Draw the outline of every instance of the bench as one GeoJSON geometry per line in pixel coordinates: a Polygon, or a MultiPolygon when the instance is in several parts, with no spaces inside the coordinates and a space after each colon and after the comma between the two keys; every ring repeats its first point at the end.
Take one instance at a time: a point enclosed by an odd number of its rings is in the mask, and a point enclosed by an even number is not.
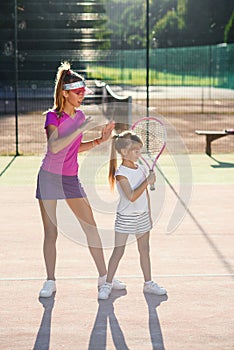
{"type": "Polygon", "coordinates": [[[218,131],[200,130],[195,130],[195,133],[199,135],[205,135],[206,137],[206,147],[205,151],[207,155],[211,156],[211,142],[215,140],[231,134],[233,134],[234,136],[234,129],[225,129],[227,130],[218,131]]]}

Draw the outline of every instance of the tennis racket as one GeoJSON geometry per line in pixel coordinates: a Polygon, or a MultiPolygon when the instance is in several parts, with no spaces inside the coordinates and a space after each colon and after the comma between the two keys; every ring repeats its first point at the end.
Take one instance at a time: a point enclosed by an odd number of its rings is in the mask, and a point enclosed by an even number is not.
{"type": "MultiPolygon", "coordinates": [[[[132,125],[131,129],[140,137],[143,142],[143,147],[141,151],[141,158],[148,168],[150,172],[153,171],[159,158],[163,151],[166,146],[166,130],[164,124],[158,119],[154,117],[146,117],[139,120],[134,124],[132,125]]],[[[150,185],[150,190],[155,190],[154,184],[150,185]]]]}

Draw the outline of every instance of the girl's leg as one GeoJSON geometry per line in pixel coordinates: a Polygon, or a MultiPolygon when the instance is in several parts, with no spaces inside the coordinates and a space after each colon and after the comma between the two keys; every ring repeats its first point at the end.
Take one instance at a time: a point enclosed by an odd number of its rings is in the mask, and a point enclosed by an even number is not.
{"type": "Polygon", "coordinates": [[[56,254],[56,242],[58,233],[57,232],[56,208],[57,204],[57,200],[39,200],[39,204],[44,228],[44,239],[43,250],[48,280],[55,280],[55,274],[56,254]]]}
{"type": "Polygon", "coordinates": [[[94,261],[100,276],[104,276],[107,272],[105,263],[104,258],[101,240],[97,229],[92,210],[87,198],[74,198],[68,199],[66,201],[78,220],[86,236],[89,249],[94,261]]]}
{"type": "Polygon", "coordinates": [[[144,281],[151,281],[151,265],[150,256],[149,237],[149,232],[146,233],[142,235],[139,235],[139,237],[137,237],[138,250],[140,255],[140,264],[144,277],[144,281]]]}
{"type": "Polygon", "coordinates": [[[115,232],[115,247],[110,258],[108,266],[108,272],[106,282],[111,283],[112,283],[114,276],[118,267],[120,261],[124,253],[125,249],[126,243],[128,236],[127,234],[123,234],[115,232]]]}

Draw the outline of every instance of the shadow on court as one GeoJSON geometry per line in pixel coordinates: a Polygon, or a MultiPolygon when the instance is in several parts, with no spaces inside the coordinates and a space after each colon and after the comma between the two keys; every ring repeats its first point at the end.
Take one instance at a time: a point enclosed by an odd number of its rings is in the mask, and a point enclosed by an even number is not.
{"type": "Polygon", "coordinates": [[[50,349],[50,345],[51,327],[52,312],[54,307],[55,298],[55,294],[54,294],[49,298],[39,298],[39,300],[42,305],[44,309],[44,311],[39,330],[38,331],[35,344],[33,348],[33,350],[46,350],[50,349]]]}
{"type": "Polygon", "coordinates": [[[15,160],[17,156],[13,156],[12,159],[11,157],[8,163],[5,163],[7,164],[3,166],[0,172],[0,177],[4,174],[14,161],[15,160]]]}
{"type": "Polygon", "coordinates": [[[232,163],[228,162],[224,162],[220,161],[215,158],[211,156],[211,158],[218,164],[212,164],[211,166],[214,168],[234,168],[234,162],[232,163]]]}
{"type": "MultiPolygon", "coordinates": [[[[126,350],[130,349],[127,345],[121,328],[114,310],[114,305],[115,300],[128,294],[126,290],[124,291],[113,291],[109,299],[105,301],[101,300],[98,301],[98,310],[89,341],[88,350],[97,350],[95,349],[103,350],[107,348],[107,340],[108,324],[109,324],[112,340],[116,350],[126,350]]],[[[151,341],[153,349],[165,349],[163,339],[159,318],[157,312],[157,308],[162,302],[167,300],[168,296],[160,296],[145,294],[145,299],[148,306],[148,324],[151,341]]],[[[49,298],[39,298],[39,301],[44,309],[42,318],[33,350],[46,350],[50,349],[51,326],[52,318],[52,313],[55,302],[55,294],[49,298]]]]}
{"type": "Polygon", "coordinates": [[[109,299],[107,300],[98,300],[99,307],[98,305],[98,310],[92,331],[90,337],[88,349],[91,350],[100,349],[106,349],[107,337],[107,331],[108,321],[110,327],[112,339],[116,349],[119,350],[125,350],[129,349],[126,343],[123,332],[120,326],[114,310],[114,301],[119,298],[127,294],[126,290],[122,291],[113,291],[109,299]]]}

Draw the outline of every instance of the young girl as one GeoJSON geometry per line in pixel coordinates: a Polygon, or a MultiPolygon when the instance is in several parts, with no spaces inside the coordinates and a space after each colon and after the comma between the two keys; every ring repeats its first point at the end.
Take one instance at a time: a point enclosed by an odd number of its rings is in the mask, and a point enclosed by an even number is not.
{"type": "MultiPolygon", "coordinates": [[[[84,79],[78,74],[70,69],[70,63],[64,62],[58,69],[56,79],[54,95],[54,106],[46,115],[45,127],[47,136],[47,151],[39,171],[37,185],[36,198],[38,198],[44,227],[44,244],[43,249],[47,275],[47,279],[40,292],[40,297],[49,297],[56,291],[55,276],[56,254],[56,242],[58,233],[57,226],[56,212],[57,200],[64,199],[79,221],[87,239],[89,249],[99,273],[98,286],[104,285],[106,278],[106,269],[101,242],[91,208],[84,190],[78,178],[78,165],[77,156],[78,152],[86,151],[108,140],[115,125],[111,122],[102,128],[101,137],[83,143],[82,138],[82,132],[86,130],[90,124],[90,118],[86,119],[84,114],[79,108],[83,101],[85,94],[91,91],[86,87],[84,79]]],[[[120,289],[125,289],[125,284],[117,280],[114,280],[113,288],[120,289]]]]}
{"type": "Polygon", "coordinates": [[[149,232],[152,227],[152,223],[150,211],[150,203],[147,188],[148,184],[153,184],[156,180],[155,174],[146,175],[146,169],[142,166],[136,163],[141,154],[141,149],[143,145],[141,139],[136,135],[130,131],[126,131],[113,138],[109,171],[109,179],[112,190],[116,181],[118,191],[120,196],[115,223],[115,247],[109,261],[106,283],[99,289],[98,299],[108,299],[113,287],[113,278],[124,252],[129,233],[130,234],[135,234],[137,238],[138,249],[140,256],[140,263],[144,278],[145,283],[143,289],[144,292],[158,295],[162,295],[167,293],[165,288],[161,287],[156,283],[151,280],[151,266],[149,252],[149,232]],[[117,168],[117,155],[116,151],[122,156],[122,164],[117,168]]]}

